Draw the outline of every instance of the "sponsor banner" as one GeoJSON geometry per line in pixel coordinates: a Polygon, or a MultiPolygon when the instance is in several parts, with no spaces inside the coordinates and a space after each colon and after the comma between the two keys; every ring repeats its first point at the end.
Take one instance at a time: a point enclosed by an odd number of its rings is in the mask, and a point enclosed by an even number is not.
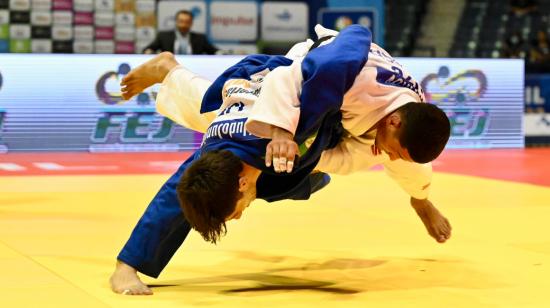
{"type": "Polygon", "coordinates": [[[135,0],[116,0],[115,3],[115,11],[118,12],[134,12],[135,10],[135,0]]]}
{"type": "Polygon", "coordinates": [[[156,3],[155,0],[137,0],[136,3],[136,7],[135,5],[136,12],[141,13],[147,13],[152,14],[155,12],[156,6],[155,8],[156,3]]]}
{"type": "Polygon", "coordinates": [[[93,40],[75,40],[73,43],[73,47],[74,53],[85,54],[92,54],[94,51],[94,44],[93,40]]]}
{"type": "Polygon", "coordinates": [[[115,40],[117,41],[132,42],[132,47],[135,36],[135,29],[134,27],[124,26],[117,26],[115,29],[115,40]]]}
{"type": "Polygon", "coordinates": [[[157,18],[158,16],[158,31],[169,31],[175,29],[175,14],[180,10],[186,10],[191,11],[194,17],[193,20],[193,26],[191,30],[196,32],[203,33],[207,33],[206,23],[207,25],[207,19],[206,4],[202,1],[162,1],[158,3],[157,18]]]}
{"type": "Polygon", "coordinates": [[[94,23],[94,13],[92,12],[75,12],[74,17],[74,24],[77,25],[93,25],[94,23]]]}
{"type": "Polygon", "coordinates": [[[134,54],[135,52],[135,45],[133,41],[129,42],[116,42],[115,45],[115,53],[118,54],[134,54]]]}
{"type": "Polygon", "coordinates": [[[114,26],[114,13],[112,12],[95,12],[94,17],[95,22],[94,22],[96,26],[103,27],[110,27],[114,26]]]}
{"type": "Polygon", "coordinates": [[[550,74],[527,74],[525,81],[525,108],[527,113],[534,112],[543,112],[550,113],[550,74]]]}
{"type": "Polygon", "coordinates": [[[95,11],[111,11],[111,13],[114,9],[114,0],[95,0],[95,11]]]}
{"type": "Polygon", "coordinates": [[[14,53],[27,53],[31,52],[30,43],[30,39],[11,39],[9,42],[9,52],[14,53]]]}
{"type": "Polygon", "coordinates": [[[88,40],[93,40],[94,38],[94,30],[93,26],[85,25],[79,25],[74,27],[74,36],[75,40],[85,41],[88,40]]]}
{"type": "Polygon", "coordinates": [[[102,54],[113,54],[115,49],[115,45],[113,40],[101,40],[96,38],[95,45],[95,53],[102,54]]]}
{"type": "Polygon", "coordinates": [[[52,45],[53,53],[73,53],[73,46],[72,41],[68,40],[54,40],[52,45]]]}
{"type": "Polygon", "coordinates": [[[48,26],[52,24],[52,15],[50,11],[41,11],[33,10],[31,13],[31,25],[44,26],[48,26]]]}
{"type": "Polygon", "coordinates": [[[51,37],[52,30],[50,26],[32,26],[31,29],[31,37],[34,39],[50,39],[51,37]]]}
{"type": "Polygon", "coordinates": [[[74,11],[77,12],[93,12],[94,10],[94,1],[92,0],[74,0],[74,11]]]}
{"type": "Polygon", "coordinates": [[[30,12],[28,11],[10,11],[10,23],[15,24],[26,24],[30,23],[30,12]]]}
{"type": "Polygon", "coordinates": [[[46,11],[51,10],[52,6],[52,0],[32,0],[31,5],[33,10],[44,10],[46,11]]]}
{"type": "Polygon", "coordinates": [[[73,6],[73,4],[72,0],[53,0],[53,2],[52,6],[54,10],[72,10],[73,6]]]}
{"type": "Polygon", "coordinates": [[[52,38],[55,40],[63,41],[70,40],[73,38],[73,27],[69,26],[61,25],[54,25],[52,28],[52,38]]]}
{"type": "MultiPolygon", "coordinates": [[[[151,56],[133,55],[75,56],[67,66],[67,56],[2,54],[0,58],[2,65],[3,86],[0,90],[0,108],[8,114],[3,124],[2,141],[9,151],[138,151],[167,149],[181,150],[195,148],[200,141],[193,133],[178,126],[155,113],[154,104],[157,89],[153,87],[129,101],[121,100],[119,84],[121,79],[132,68],[148,60],[151,56]],[[37,88],[30,92],[26,87],[30,83],[37,88]]],[[[524,143],[523,124],[524,86],[523,61],[508,59],[453,59],[399,58],[390,70],[384,69],[379,72],[378,82],[419,91],[422,86],[427,101],[441,107],[449,116],[452,126],[449,148],[489,148],[522,147],[524,143]],[[409,76],[399,63],[403,64],[414,77],[409,76]]],[[[242,56],[181,56],[177,59],[191,70],[212,81],[228,67],[240,60],[242,56]]],[[[546,114],[527,115],[534,118],[525,123],[525,129],[539,134],[548,133],[547,125],[550,119],[546,114]]],[[[94,48],[110,46],[109,54],[115,51],[114,41],[99,41],[94,48]]]]}
{"type": "Polygon", "coordinates": [[[95,30],[95,38],[99,40],[112,40],[114,37],[114,28],[112,27],[96,27],[95,30]]]}
{"type": "Polygon", "coordinates": [[[0,10],[0,25],[9,24],[10,22],[10,12],[7,10],[0,10]]]}
{"type": "Polygon", "coordinates": [[[73,12],[69,11],[53,11],[53,24],[56,25],[72,25],[73,21],[73,12]]]}
{"type": "Polygon", "coordinates": [[[32,39],[31,42],[31,52],[34,53],[51,53],[52,51],[52,40],[48,39],[32,39]]]}
{"type": "Polygon", "coordinates": [[[522,60],[500,59],[454,59],[402,58],[392,67],[392,71],[379,71],[377,77],[392,85],[405,87],[415,90],[423,89],[427,101],[436,105],[446,112],[451,122],[451,138],[447,146],[449,148],[503,148],[524,147],[523,118],[524,64],[522,60]],[[401,63],[418,82],[413,82],[401,67],[401,63]]]}
{"type": "Polygon", "coordinates": [[[4,24],[6,25],[0,25],[0,40],[5,40],[9,39],[9,24],[4,24]]]}
{"type": "Polygon", "coordinates": [[[147,41],[149,42],[155,39],[156,35],[156,31],[154,27],[140,27],[136,28],[136,39],[142,41],[147,41]]]}
{"type": "Polygon", "coordinates": [[[156,27],[156,17],[154,14],[144,13],[138,13],[138,14],[135,19],[135,23],[136,27],[156,27]]]}
{"type": "Polygon", "coordinates": [[[29,39],[31,36],[31,26],[29,25],[20,25],[12,24],[10,27],[10,38],[13,39],[19,40],[20,39],[29,39]]]}
{"type": "Polygon", "coordinates": [[[9,5],[10,10],[15,11],[26,11],[30,10],[31,4],[30,0],[10,0],[9,5]]]}
{"type": "MultiPolygon", "coordinates": [[[[4,39],[0,39],[0,53],[8,53],[9,51],[9,41],[4,39]]],[[[1,26],[0,28],[1,30],[1,26]]]]}
{"type": "Polygon", "coordinates": [[[116,13],[115,17],[116,25],[119,26],[134,26],[135,22],[135,13],[123,12],[121,13],[116,13]]]}
{"type": "Polygon", "coordinates": [[[303,2],[272,2],[268,1],[263,3],[262,7],[261,22],[261,31],[262,39],[268,41],[300,41],[306,39],[308,36],[308,18],[309,14],[307,4],[303,2]]]}
{"type": "MultiPolygon", "coordinates": [[[[0,110],[3,121],[0,127],[1,144],[7,152],[54,151],[111,152],[133,151],[178,151],[195,149],[199,144],[200,139],[197,134],[178,125],[156,113],[154,104],[159,87],[152,87],[128,101],[123,101],[120,94],[120,81],[131,69],[149,60],[152,56],[136,55],[83,55],[73,56],[70,60],[71,65],[67,65],[67,56],[45,55],[24,56],[13,54],[0,55],[3,84],[0,90],[0,110]],[[33,91],[28,91],[28,84],[33,84],[33,91]]],[[[227,68],[239,61],[242,57],[181,56],[177,59],[190,69],[212,81],[227,68]]]]}
{"type": "Polygon", "coordinates": [[[542,136],[549,137],[548,140],[550,140],[550,113],[528,113],[524,115],[524,122],[525,136],[527,137],[538,136],[542,136]]]}
{"type": "Polygon", "coordinates": [[[258,7],[256,2],[234,1],[217,1],[210,4],[210,33],[212,39],[222,41],[232,41],[236,40],[249,41],[253,41],[257,39],[258,18],[258,7]]]}

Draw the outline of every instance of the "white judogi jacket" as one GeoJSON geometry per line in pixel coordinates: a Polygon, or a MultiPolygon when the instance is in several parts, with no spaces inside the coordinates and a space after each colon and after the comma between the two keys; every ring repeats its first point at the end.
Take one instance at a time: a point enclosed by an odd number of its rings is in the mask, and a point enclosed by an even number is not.
{"type": "MultiPolygon", "coordinates": [[[[368,169],[377,165],[383,165],[386,172],[393,179],[411,196],[418,199],[424,199],[428,197],[432,173],[431,164],[419,164],[400,160],[390,161],[388,154],[374,155],[371,150],[376,134],[375,130],[368,131],[382,118],[409,102],[424,102],[424,95],[417,82],[413,80],[405,69],[384,50],[372,43],[367,62],[350,89],[344,96],[341,109],[343,117],[342,122],[346,134],[337,147],[324,152],[316,169],[333,174],[347,174],[368,169]]],[[[286,56],[294,60],[293,65],[277,67],[264,78],[260,94],[253,106],[246,124],[246,129],[253,134],[262,137],[271,138],[270,125],[279,127],[294,133],[297,127],[300,114],[300,94],[302,83],[301,63],[313,43],[310,39],[294,46],[286,56]]],[[[201,99],[211,83],[179,65],[169,73],[162,84],[156,100],[158,112],[183,126],[203,133],[215,117],[215,112],[200,114],[201,99]]],[[[324,28],[319,25],[315,28],[319,38],[329,35],[337,35],[338,32],[324,28]]],[[[332,42],[328,39],[324,44],[332,42]]]]}

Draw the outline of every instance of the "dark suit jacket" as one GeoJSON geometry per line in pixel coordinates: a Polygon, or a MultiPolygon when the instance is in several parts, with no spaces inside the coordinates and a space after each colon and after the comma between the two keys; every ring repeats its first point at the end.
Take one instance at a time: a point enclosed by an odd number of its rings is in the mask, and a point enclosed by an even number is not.
{"type": "MultiPolygon", "coordinates": [[[[156,37],[154,41],[142,50],[151,49],[156,52],[159,51],[165,51],[174,52],[174,44],[176,37],[175,31],[167,31],[163,32],[159,32],[156,37]]],[[[189,39],[191,46],[192,50],[192,54],[214,54],[218,49],[210,43],[205,35],[203,34],[193,32],[189,32],[190,37],[189,39]]]]}

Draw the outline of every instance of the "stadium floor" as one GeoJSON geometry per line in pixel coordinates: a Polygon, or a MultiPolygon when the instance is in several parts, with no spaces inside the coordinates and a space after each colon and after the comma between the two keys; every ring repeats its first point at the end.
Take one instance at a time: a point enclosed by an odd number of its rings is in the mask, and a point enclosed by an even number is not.
{"type": "Polygon", "coordinates": [[[146,297],[116,295],[109,290],[108,281],[117,254],[149,201],[166,178],[188,154],[8,154],[0,156],[0,269],[0,300],[2,307],[163,307],[207,306],[242,307],[391,307],[417,306],[428,307],[548,307],[550,284],[550,149],[508,150],[448,151],[436,163],[431,200],[450,219],[454,234],[448,243],[441,245],[430,238],[408,202],[408,197],[378,169],[346,177],[334,176],[331,184],[305,202],[287,201],[273,204],[257,201],[244,214],[242,220],[229,223],[229,234],[216,246],[205,243],[193,232],[159,279],[144,278],[156,294],[146,297]]]}

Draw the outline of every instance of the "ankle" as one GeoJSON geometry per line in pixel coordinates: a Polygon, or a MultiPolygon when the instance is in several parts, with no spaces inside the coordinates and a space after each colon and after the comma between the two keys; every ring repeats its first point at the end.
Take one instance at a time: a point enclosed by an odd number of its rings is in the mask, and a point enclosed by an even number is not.
{"type": "Polygon", "coordinates": [[[131,266],[119,260],[117,260],[116,266],[116,270],[118,271],[122,271],[129,272],[137,273],[137,270],[131,266]]]}

